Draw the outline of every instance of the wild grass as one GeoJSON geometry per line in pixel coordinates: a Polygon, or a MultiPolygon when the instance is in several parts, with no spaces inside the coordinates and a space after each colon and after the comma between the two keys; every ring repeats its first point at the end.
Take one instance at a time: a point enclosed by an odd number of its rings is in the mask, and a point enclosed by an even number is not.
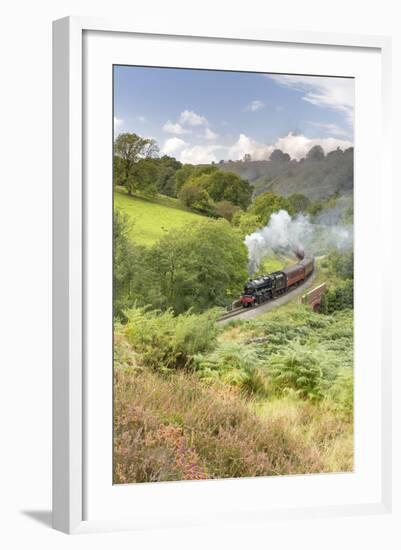
{"type": "Polygon", "coordinates": [[[160,195],[151,198],[130,196],[125,192],[121,190],[114,190],[114,206],[125,212],[134,223],[130,235],[136,243],[148,246],[157,242],[171,227],[180,227],[189,222],[194,222],[204,219],[204,217],[182,207],[177,199],[160,195]]]}
{"type": "Polygon", "coordinates": [[[308,448],[318,455],[322,463],[322,472],[345,472],[353,470],[353,426],[349,418],[336,414],[331,401],[312,402],[298,399],[293,393],[287,396],[265,401],[253,401],[252,406],[260,418],[279,419],[285,422],[292,435],[301,439],[308,448]]]}
{"type": "Polygon", "coordinates": [[[319,408],[299,402],[299,408],[292,403],[292,417],[283,411],[279,412],[279,404],[270,413],[267,408],[260,412],[253,403],[223,384],[206,386],[194,374],[176,373],[167,377],[148,370],[139,373],[117,367],[115,371],[114,460],[114,483],[125,483],[196,479],[206,479],[282,475],[333,471],[340,462],[345,470],[352,466],[346,457],[339,458],[335,448],[338,437],[343,437],[342,423],[327,415],[319,421],[319,408]]]}

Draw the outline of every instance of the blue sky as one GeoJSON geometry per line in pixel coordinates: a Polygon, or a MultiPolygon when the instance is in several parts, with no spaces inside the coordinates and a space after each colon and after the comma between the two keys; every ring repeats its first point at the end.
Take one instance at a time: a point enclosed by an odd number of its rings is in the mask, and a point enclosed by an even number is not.
{"type": "Polygon", "coordinates": [[[280,148],[294,158],[300,159],[313,145],[320,144],[326,152],[338,147],[347,148],[353,144],[354,83],[352,79],[340,78],[199,70],[115,66],[114,71],[114,123],[115,135],[124,132],[134,132],[142,136],[155,138],[161,152],[174,156],[183,162],[199,163],[242,158],[247,152],[256,160],[267,159],[274,148],[280,148]]]}

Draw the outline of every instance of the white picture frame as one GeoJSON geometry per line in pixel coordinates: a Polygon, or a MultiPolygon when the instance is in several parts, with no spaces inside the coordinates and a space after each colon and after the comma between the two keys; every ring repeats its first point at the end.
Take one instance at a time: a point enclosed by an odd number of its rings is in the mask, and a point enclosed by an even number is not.
{"type": "MultiPolygon", "coordinates": [[[[154,41],[172,39],[209,45],[209,50],[221,43],[263,47],[267,43],[307,49],[322,47],[342,49],[343,53],[361,51],[374,52],[380,62],[380,96],[375,107],[380,111],[380,137],[382,153],[378,169],[382,194],[390,195],[390,163],[387,155],[390,123],[389,100],[391,39],[384,37],[360,36],[265,30],[182,28],[179,24],[145,29],[139,24],[79,17],[69,17],[54,22],[53,45],[53,356],[53,524],[55,528],[68,533],[121,529],[136,529],[150,526],[190,525],[212,520],[206,509],[207,502],[224,493],[231,501],[238,490],[251,494],[263,480],[230,480],[209,482],[194,482],[158,484],[159,498],[171,498],[172,491],[190,500],[193,491],[204,505],[204,518],[199,517],[199,510],[186,516],[178,506],[163,517],[149,504],[156,488],[144,484],[133,498],[142,502],[143,514],[127,515],[109,514],[100,507],[96,517],[88,517],[88,478],[100,475],[85,458],[89,446],[99,444],[89,438],[93,428],[87,400],[89,388],[93,381],[88,375],[88,342],[91,336],[86,317],[91,315],[85,302],[88,291],[88,278],[84,275],[89,263],[88,255],[92,241],[86,237],[88,223],[85,202],[89,199],[83,182],[86,176],[85,155],[89,154],[84,135],[87,105],[84,90],[86,75],[82,61],[90,59],[84,37],[88,32],[112,40],[129,40],[132,36],[154,41]]],[[[268,509],[257,505],[247,510],[237,509],[243,519],[262,521],[275,517],[312,517],[316,515],[342,515],[389,512],[391,507],[391,370],[389,316],[383,315],[380,331],[380,362],[371,366],[378,384],[370,389],[377,393],[378,420],[377,437],[380,441],[379,457],[374,467],[378,477],[377,487],[371,492],[381,496],[370,499],[369,493],[359,502],[354,496],[319,505],[301,500],[288,508],[284,503],[268,509]]],[[[383,209],[377,230],[382,236],[391,231],[383,209]]],[[[388,291],[376,302],[381,313],[388,308],[391,298],[388,291]]],[[[236,521],[236,510],[234,506],[216,519],[223,521],[236,521]]],[[[304,475],[290,482],[304,488],[304,475]]],[[[319,493],[321,478],[309,481],[319,493]]],[[[383,280],[377,283],[383,292],[382,284],[391,285],[384,273],[383,280]]],[[[157,47],[152,55],[156,59],[162,55],[157,47]]],[[[107,195],[103,196],[101,208],[106,207],[107,195]]],[[[105,52],[99,42],[99,59],[105,52]]],[[[111,393],[112,376],[107,382],[111,393]]],[[[106,384],[98,391],[107,391],[106,384]]],[[[98,494],[99,501],[106,497],[98,494]]],[[[111,281],[105,277],[104,285],[111,281]]],[[[198,62],[202,64],[202,52],[198,62]]]]}

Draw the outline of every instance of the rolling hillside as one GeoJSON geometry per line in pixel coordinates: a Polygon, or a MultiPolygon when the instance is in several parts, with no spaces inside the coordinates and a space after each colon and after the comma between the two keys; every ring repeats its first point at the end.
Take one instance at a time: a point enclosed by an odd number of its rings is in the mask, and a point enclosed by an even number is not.
{"type": "Polygon", "coordinates": [[[145,198],[131,197],[123,191],[116,190],[114,194],[114,207],[120,209],[126,213],[133,222],[132,233],[132,237],[138,244],[151,245],[161,237],[165,231],[173,227],[178,227],[190,222],[202,220],[203,216],[187,210],[183,209],[178,200],[168,197],[160,195],[149,199],[145,198]]]}
{"type": "Polygon", "coordinates": [[[353,191],[353,149],[349,149],[344,152],[340,150],[331,152],[320,160],[313,160],[303,159],[299,162],[294,160],[288,161],[255,161],[245,162],[241,161],[224,163],[219,165],[220,170],[233,172],[246,179],[254,186],[254,197],[266,191],[271,191],[283,196],[287,196],[293,193],[302,193],[312,201],[325,199],[338,193],[342,195],[351,195],[353,191]]]}

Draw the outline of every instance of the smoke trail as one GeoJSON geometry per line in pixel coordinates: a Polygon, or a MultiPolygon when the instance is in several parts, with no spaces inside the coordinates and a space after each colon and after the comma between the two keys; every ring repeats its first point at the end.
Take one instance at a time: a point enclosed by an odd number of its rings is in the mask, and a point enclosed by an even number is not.
{"type": "Polygon", "coordinates": [[[259,267],[263,259],[270,254],[275,253],[295,251],[297,255],[309,254],[315,256],[327,253],[331,249],[344,250],[351,249],[353,245],[353,226],[316,224],[311,223],[309,217],[301,213],[293,219],[284,209],[271,215],[268,225],[245,237],[245,243],[248,249],[249,267],[249,274],[254,273],[259,267]]]}

